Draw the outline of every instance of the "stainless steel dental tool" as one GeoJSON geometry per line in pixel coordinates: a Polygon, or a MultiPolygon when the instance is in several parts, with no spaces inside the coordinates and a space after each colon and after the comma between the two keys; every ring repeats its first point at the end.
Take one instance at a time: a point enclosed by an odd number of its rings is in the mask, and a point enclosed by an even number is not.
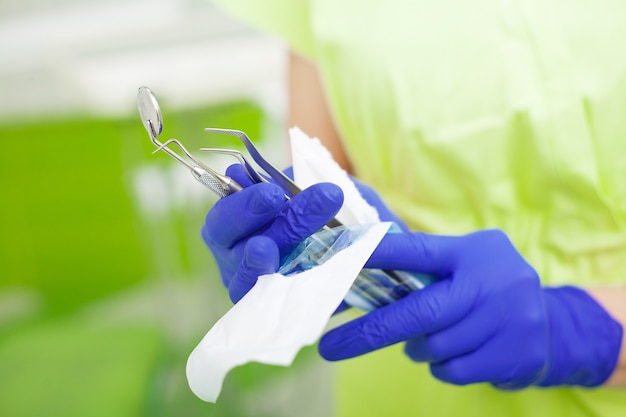
{"type": "Polygon", "coordinates": [[[242,189],[242,188],[236,181],[229,177],[221,174],[212,169],[196,158],[176,139],[170,139],[162,144],[157,138],[162,133],[163,125],[162,115],[156,98],[149,88],[145,87],[140,87],[138,92],[137,103],[140,116],[152,142],[158,147],[154,152],[163,151],[179,162],[187,167],[191,172],[194,178],[221,197],[224,197],[242,189]],[[182,151],[183,156],[178,154],[168,147],[171,143],[175,145],[182,151]]]}
{"type": "MultiPolygon", "coordinates": [[[[162,114],[155,96],[148,87],[139,87],[137,102],[140,115],[145,128],[149,135],[151,140],[158,148],[153,152],[163,151],[179,162],[186,166],[197,180],[223,198],[243,188],[233,179],[217,172],[195,157],[176,139],[169,139],[163,144],[157,139],[162,132],[163,126],[162,114]],[[169,145],[176,145],[184,155],[180,155],[171,149],[169,145]]],[[[252,142],[244,132],[228,129],[206,128],[205,131],[219,133],[234,136],[240,139],[256,163],[279,185],[291,196],[295,195],[302,190],[287,176],[268,162],[260,153],[252,142]]],[[[230,149],[214,148],[201,148],[202,151],[225,154],[235,157],[242,166],[249,177],[254,183],[267,182],[266,178],[254,168],[240,151],[230,149]]],[[[341,224],[334,220],[329,225],[334,227],[341,224]]]]}
{"type": "MultiPolygon", "coordinates": [[[[219,196],[225,197],[242,189],[241,185],[231,178],[215,171],[196,158],[176,139],[170,139],[162,144],[157,138],[161,135],[163,127],[162,115],[157,100],[149,88],[140,86],[137,99],[140,116],[151,141],[157,148],[154,152],[163,151],[188,168],[196,179],[219,196]],[[173,144],[182,152],[180,154],[171,149],[173,144]]],[[[387,305],[434,281],[434,276],[404,272],[375,269],[363,269],[344,299],[350,305],[368,311],[387,305]]],[[[258,171],[251,165],[243,154],[236,150],[216,148],[201,148],[202,151],[225,154],[235,157],[242,166],[253,183],[267,182],[266,176],[285,189],[287,199],[301,192],[300,188],[287,176],[267,161],[260,153],[245,133],[237,130],[214,128],[205,128],[206,132],[235,136],[243,143],[253,160],[264,173],[258,171]]],[[[323,235],[316,233],[306,240],[313,244],[302,251],[310,265],[325,257],[330,243],[341,235],[342,231],[334,228],[342,225],[338,220],[332,219],[323,229],[323,235]]]]}

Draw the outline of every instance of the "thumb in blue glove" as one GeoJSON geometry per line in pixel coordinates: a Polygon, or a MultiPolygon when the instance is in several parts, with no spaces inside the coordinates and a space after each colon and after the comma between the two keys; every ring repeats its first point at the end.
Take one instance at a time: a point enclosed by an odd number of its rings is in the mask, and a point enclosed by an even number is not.
{"type": "Polygon", "coordinates": [[[326,334],[320,341],[319,349],[322,356],[329,360],[340,360],[364,354],[406,340],[405,352],[413,361],[430,363],[431,372],[436,378],[449,383],[461,385],[486,381],[502,389],[517,389],[533,385],[545,386],[566,385],[597,386],[606,381],[616,367],[622,336],[622,328],[597,302],[584,291],[575,287],[543,288],[536,272],[521,256],[504,233],[497,230],[486,230],[459,237],[430,235],[422,233],[387,234],[366,266],[387,269],[399,269],[434,274],[440,281],[335,329],[326,334]]]}

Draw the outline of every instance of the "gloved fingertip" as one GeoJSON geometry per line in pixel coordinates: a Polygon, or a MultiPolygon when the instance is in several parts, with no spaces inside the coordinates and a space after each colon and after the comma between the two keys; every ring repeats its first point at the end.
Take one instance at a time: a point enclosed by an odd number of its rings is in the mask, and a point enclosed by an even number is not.
{"type": "Polygon", "coordinates": [[[322,195],[328,199],[328,201],[333,203],[339,207],[343,204],[344,200],[344,195],[342,189],[338,185],[331,183],[320,183],[319,186],[325,191],[322,195]]]}
{"type": "Polygon", "coordinates": [[[342,189],[334,183],[317,183],[305,190],[308,199],[307,204],[310,208],[312,213],[316,213],[325,217],[330,216],[334,216],[340,209],[344,201],[344,197],[342,189]]]}
{"type": "Polygon", "coordinates": [[[332,334],[326,333],[320,340],[318,346],[318,352],[322,358],[328,361],[337,361],[343,359],[342,355],[340,353],[340,348],[337,344],[336,340],[333,338],[332,334]]]}
{"type": "Polygon", "coordinates": [[[318,345],[318,350],[320,354],[325,360],[332,361],[336,361],[350,358],[368,352],[363,350],[363,343],[360,339],[358,332],[355,333],[354,326],[349,323],[331,330],[322,336],[318,345]]]}

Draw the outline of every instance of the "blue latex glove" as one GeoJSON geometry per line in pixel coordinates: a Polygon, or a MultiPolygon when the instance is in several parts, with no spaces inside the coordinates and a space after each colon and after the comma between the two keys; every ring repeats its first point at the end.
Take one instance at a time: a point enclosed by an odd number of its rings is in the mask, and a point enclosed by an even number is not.
{"type": "Polygon", "coordinates": [[[246,188],[241,191],[219,200],[208,212],[202,231],[202,237],[216,259],[224,285],[229,289],[229,294],[233,302],[237,302],[253,287],[259,275],[277,272],[281,257],[286,255],[300,242],[323,227],[337,212],[343,203],[343,194],[340,188],[333,184],[321,183],[308,188],[289,200],[285,199],[284,192],[279,186],[272,184],[252,184],[240,165],[233,165],[225,172],[246,188]]]}
{"type": "Polygon", "coordinates": [[[367,267],[408,270],[436,275],[439,281],[396,302],[369,313],[329,332],[321,339],[319,349],[322,356],[330,361],[353,357],[406,340],[405,353],[416,362],[429,362],[432,374],[442,381],[461,385],[485,381],[504,389],[519,389],[527,386],[580,385],[589,387],[601,384],[609,377],[617,363],[623,328],[585,291],[573,287],[543,288],[536,272],[521,256],[504,233],[497,230],[486,230],[459,237],[429,235],[422,233],[389,234],[385,237],[368,262],[367,267]]]}

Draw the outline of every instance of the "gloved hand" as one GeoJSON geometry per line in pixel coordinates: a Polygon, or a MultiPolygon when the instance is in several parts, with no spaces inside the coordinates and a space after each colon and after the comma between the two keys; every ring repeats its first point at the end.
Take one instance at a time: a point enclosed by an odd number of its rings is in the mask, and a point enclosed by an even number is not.
{"type": "Polygon", "coordinates": [[[497,230],[486,230],[459,237],[441,236],[418,233],[388,234],[365,266],[386,269],[399,269],[434,274],[439,281],[396,302],[369,313],[329,332],[320,340],[319,351],[327,360],[338,360],[356,356],[406,340],[405,353],[415,362],[429,362],[432,374],[442,381],[461,385],[485,381],[504,389],[517,389],[529,386],[578,385],[590,387],[602,384],[612,374],[619,354],[622,328],[601,306],[584,291],[573,287],[543,288],[536,272],[521,256],[504,233],[497,230]]]}
{"type": "Polygon", "coordinates": [[[279,186],[272,184],[252,184],[240,165],[230,166],[226,173],[246,188],[241,191],[221,199],[208,211],[201,235],[216,259],[224,285],[229,289],[229,294],[233,302],[237,302],[251,289],[259,275],[276,272],[279,266],[280,258],[287,254],[304,239],[320,229],[337,213],[343,203],[343,194],[340,188],[333,184],[325,183],[317,184],[304,190],[289,200],[285,199],[284,192],[279,186]]]}

